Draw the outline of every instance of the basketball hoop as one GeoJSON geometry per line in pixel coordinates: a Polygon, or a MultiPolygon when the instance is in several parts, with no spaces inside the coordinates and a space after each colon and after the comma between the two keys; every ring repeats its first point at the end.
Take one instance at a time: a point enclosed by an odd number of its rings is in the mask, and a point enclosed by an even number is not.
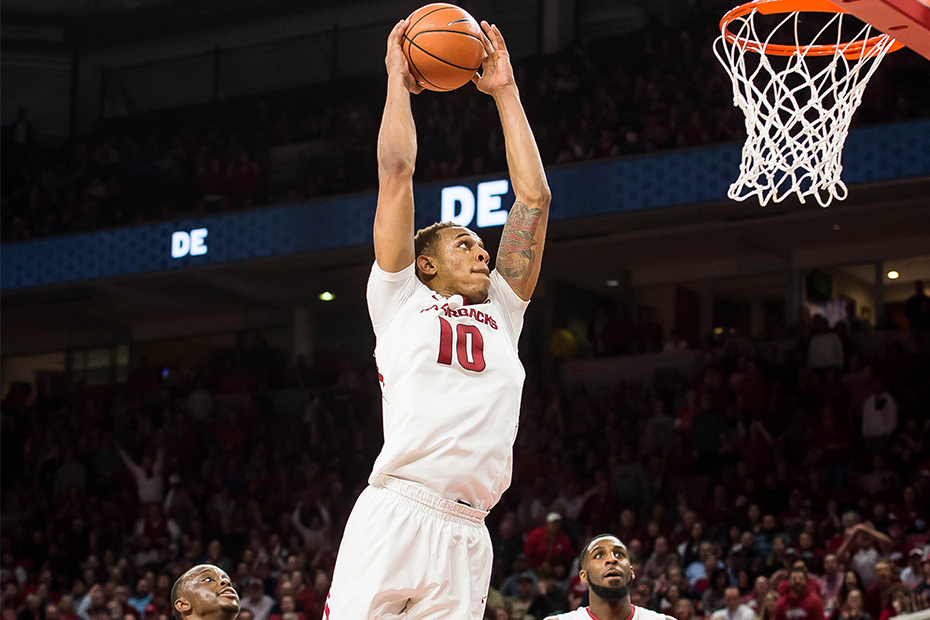
{"type": "Polygon", "coordinates": [[[825,208],[835,199],[844,200],[848,192],[840,177],[842,151],[852,116],[859,104],[868,81],[887,52],[900,49],[903,45],[867,24],[851,24],[855,19],[827,0],[754,0],[730,10],[720,22],[721,36],[714,42],[714,52],[733,81],[734,105],[744,111],[747,138],[743,148],[739,178],[729,187],[728,198],[741,201],[756,195],[763,206],[771,200],[779,202],[794,192],[803,204],[806,196],[812,196],[825,208]],[[822,14],[823,25],[809,23],[818,20],[811,14],[822,14]]]}

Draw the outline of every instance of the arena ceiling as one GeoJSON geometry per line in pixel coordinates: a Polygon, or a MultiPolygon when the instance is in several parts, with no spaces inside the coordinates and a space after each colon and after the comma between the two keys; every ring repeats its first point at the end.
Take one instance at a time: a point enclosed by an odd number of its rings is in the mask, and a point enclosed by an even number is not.
{"type": "Polygon", "coordinates": [[[266,8],[278,5],[300,5],[303,10],[350,4],[360,0],[344,0],[340,2],[333,0],[315,0],[300,2],[292,0],[262,0],[258,2],[253,0],[192,0],[4,0],[2,10],[23,14],[58,16],[89,15],[106,13],[137,12],[155,8],[162,10],[176,10],[183,6],[209,10],[214,9],[219,10],[223,7],[233,10],[259,6],[266,8]]]}
{"type": "Polygon", "coordinates": [[[179,0],[4,0],[4,9],[26,14],[61,15],[71,15],[130,10],[174,2],[179,0]]]}
{"type": "Polygon", "coordinates": [[[358,0],[5,0],[0,6],[1,30],[4,48],[56,44],[60,47],[88,51],[193,32],[252,23],[269,19],[362,3],[358,0]]]}

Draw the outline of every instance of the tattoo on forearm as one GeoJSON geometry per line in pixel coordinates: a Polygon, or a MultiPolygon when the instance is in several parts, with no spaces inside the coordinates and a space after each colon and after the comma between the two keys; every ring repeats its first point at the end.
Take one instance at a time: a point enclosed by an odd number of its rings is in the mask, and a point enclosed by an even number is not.
{"type": "Polygon", "coordinates": [[[535,265],[536,252],[534,248],[537,244],[535,237],[543,211],[538,208],[531,208],[518,200],[511,209],[507,223],[503,231],[498,252],[496,267],[498,271],[510,284],[518,294],[524,294],[535,265]]]}

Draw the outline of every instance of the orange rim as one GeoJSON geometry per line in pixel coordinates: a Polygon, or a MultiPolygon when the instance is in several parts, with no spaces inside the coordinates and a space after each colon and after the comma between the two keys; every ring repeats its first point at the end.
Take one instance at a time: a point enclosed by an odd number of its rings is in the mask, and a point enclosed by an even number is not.
{"type": "MultiPolygon", "coordinates": [[[[722,34],[729,43],[760,53],[778,56],[791,56],[797,53],[799,48],[793,45],[775,44],[764,45],[760,42],[740,37],[729,31],[729,26],[732,22],[749,14],[756,10],[760,13],[766,15],[784,14],[797,12],[848,13],[828,0],[753,0],[728,11],[721,20],[720,25],[722,34]]],[[[882,43],[887,35],[880,34],[864,40],[841,44],[820,44],[804,46],[800,48],[803,55],[820,56],[833,56],[839,49],[848,60],[871,57],[878,54],[882,43]]],[[[905,46],[900,42],[892,39],[893,43],[887,52],[893,52],[905,46]]]]}

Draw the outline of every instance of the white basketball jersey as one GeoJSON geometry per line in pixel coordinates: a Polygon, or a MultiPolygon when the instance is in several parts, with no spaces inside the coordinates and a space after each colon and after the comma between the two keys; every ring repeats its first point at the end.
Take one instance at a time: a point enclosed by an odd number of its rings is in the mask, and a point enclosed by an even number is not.
{"type": "Polygon", "coordinates": [[[414,264],[398,273],[386,273],[374,263],[369,281],[367,295],[369,310],[377,340],[375,352],[383,398],[384,445],[369,480],[372,484],[380,473],[415,483],[442,497],[466,502],[473,507],[490,511],[510,484],[512,469],[512,448],[517,432],[520,403],[525,373],[516,350],[527,302],[519,298],[496,270],[492,271],[487,302],[450,309],[449,300],[428,288],[416,277],[414,264]]]}
{"type": "MultiPolygon", "coordinates": [[[[601,620],[592,614],[589,607],[582,607],[570,612],[547,617],[545,620],[601,620]]],[[[647,609],[633,605],[631,613],[627,620],[666,620],[666,615],[647,609]]]]}

